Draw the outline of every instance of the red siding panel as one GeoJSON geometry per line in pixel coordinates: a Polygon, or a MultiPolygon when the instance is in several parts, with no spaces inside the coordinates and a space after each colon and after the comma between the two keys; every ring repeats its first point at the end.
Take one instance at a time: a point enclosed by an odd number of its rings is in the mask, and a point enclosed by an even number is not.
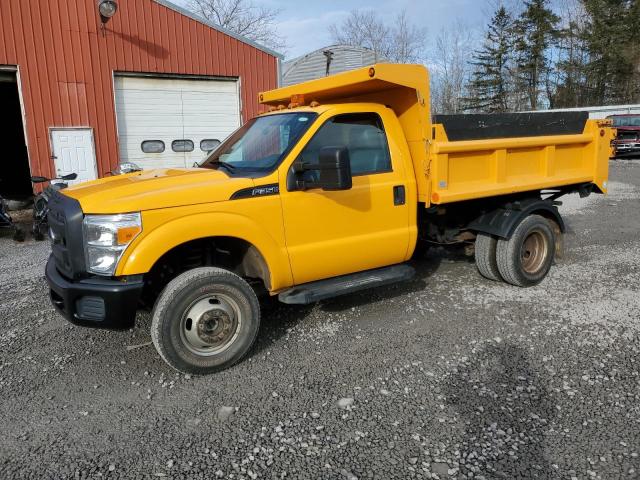
{"type": "Polygon", "coordinates": [[[151,0],[120,0],[118,12],[102,31],[94,0],[0,0],[0,65],[19,66],[31,167],[33,175],[52,175],[54,170],[51,160],[49,127],[93,127],[99,176],[105,175],[119,164],[113,84],[113,72],[152,73],[236,77],[240,79],[243,120],[259,113],[257,92],[277,87],[277,58],[252,46],[222,33],[151,0]]]}

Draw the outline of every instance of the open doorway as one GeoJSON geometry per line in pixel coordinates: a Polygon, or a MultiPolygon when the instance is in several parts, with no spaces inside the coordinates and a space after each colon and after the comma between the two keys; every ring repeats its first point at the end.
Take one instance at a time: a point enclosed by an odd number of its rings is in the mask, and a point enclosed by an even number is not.
{"type": "Polygon", "coordinates": [[[16,71],[0,70],[0,105],[2,105],[2,114],[0,118],[0,144],[2,148],[2,162],[0,166],[0,195],[6,199],[19,200],[26,200],[34,194],[30,180],[30,169],[26,144],[16,71]]]}

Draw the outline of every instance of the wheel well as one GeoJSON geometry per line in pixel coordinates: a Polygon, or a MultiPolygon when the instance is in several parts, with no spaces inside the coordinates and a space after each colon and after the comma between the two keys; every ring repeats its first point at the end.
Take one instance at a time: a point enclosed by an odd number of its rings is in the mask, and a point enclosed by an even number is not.
{"type": "Polygon", "coordinates": [[[185,271],[204,266],[215,266],[231,271],[244,278],[255,288],[268,291],[270,287],[270,275],[267,263],[257,248],[245,240],[234,237],[208,237],[190,241],[174,247],[157,260],[145,277],[145,284],[142,298],[145,305],[152,306],[164,287],[172,280],[185,271]]]}

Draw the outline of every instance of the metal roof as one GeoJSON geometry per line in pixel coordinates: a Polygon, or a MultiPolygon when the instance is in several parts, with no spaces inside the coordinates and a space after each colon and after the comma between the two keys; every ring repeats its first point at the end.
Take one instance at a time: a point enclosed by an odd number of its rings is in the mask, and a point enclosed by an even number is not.
{"type": "Polygon", "coordinates": [[[173,3],[167,0],[153,0],[157,3],[175,11],[207,26],[236,39],[253,47],[280,59],[284,59],[284,55],[254,41],[246,37],[231,31],[206,19],[187,9],[173,3]]]}
{"type": "Polygon", "coordinates": [[[337,44],[318,49],[283,63],[282,71],[283,85],[290,85],[326,76],[327,58],[323,52],[329,51],[334,54],[330,66],[330,74],[334,74],[343,72],[380,62],[385,60],[373,51],[365,47],[337,44]]]}

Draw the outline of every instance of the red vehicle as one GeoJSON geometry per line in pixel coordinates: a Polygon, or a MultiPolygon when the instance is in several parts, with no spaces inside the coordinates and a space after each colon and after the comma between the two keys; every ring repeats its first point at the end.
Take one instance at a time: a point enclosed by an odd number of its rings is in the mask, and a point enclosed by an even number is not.
{"type": "Polygon", "coordinates": [[[613,143],[615,150],[615,157],[621,157],[640,156],[640,114],[621,114],[619,115],[612,115],[606,118],[613,120],[613,125],[617,130],[617,136],[613,143]]]}

